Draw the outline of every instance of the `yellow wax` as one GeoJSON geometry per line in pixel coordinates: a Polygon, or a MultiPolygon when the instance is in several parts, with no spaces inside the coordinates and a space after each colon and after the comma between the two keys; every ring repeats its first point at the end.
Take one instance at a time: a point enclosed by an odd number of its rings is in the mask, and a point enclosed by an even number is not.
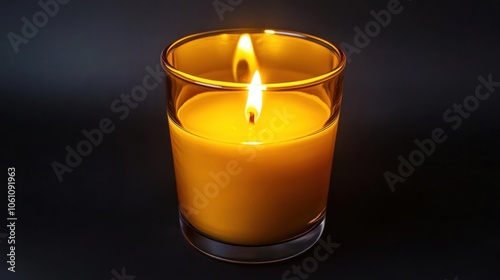
{"type": "Polygon", "coordinates": [[[330,116],[330,109],[317,97],[298,92],[265,92],[261,114],[253,126],[244,116],[247,92],[211,92],[198,95],[185,102],[178,111],[178,118],[184,130],[169,118],[169,123],[180,208],[182,213],[194,227],[213,238],[234,244],[255,245],[273,244],[293,237],[306,231],[324,215],[326,206],[337,124],[337,120],[324,127],[330,116]]]}

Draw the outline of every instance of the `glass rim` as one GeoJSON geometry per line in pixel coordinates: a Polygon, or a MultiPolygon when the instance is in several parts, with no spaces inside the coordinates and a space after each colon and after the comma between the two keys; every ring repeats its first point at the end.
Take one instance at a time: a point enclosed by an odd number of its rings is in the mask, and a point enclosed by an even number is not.
{"type": "Polygon", "coordinates": [[[277,89],[286,89],[306,87],[326,81],[337,75],[341,74],[346,65],[346,57],[342,50],[334,44],[316,36],[300,32],[278,29],[248,28],[235,28],[233,29],[224,29],[208,31],[197,33],[183,37],[169,44],[162,52],[160,56],[162,66],[166,72],[190,83],[194,83],[202,86],[219,89],[248,89],[248,83],[229,82],[204,78],[191,74],[185,72],[175,68],[167,59],[167,54],[177,47],[194,40],[205,37],[214,36],[227,33],[238,34],[248,33],[253,34],[259,33],[266,34],[272,34],[300,38],[323,46],[330,51],[338,55],[340,63],[324,74],[314,76],[312,78],[276,83],[261,84],[268,90],[277,89]]]}

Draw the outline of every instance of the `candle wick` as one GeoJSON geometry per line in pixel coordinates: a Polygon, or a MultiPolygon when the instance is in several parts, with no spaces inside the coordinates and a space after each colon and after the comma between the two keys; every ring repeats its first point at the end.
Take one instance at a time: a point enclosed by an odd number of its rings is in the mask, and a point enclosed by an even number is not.
{"type": "Polygon", "coordinates": [[[255,114],[253,112],[249,112],[249,123],[253,125],[254,123],[255,125],[255,114]]]}

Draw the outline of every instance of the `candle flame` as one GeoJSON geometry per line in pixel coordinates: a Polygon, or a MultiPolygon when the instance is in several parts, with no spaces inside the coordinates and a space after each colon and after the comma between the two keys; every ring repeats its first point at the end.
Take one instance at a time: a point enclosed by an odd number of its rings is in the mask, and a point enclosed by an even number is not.
{"type": "Polygon", "coordinates": [[[255,55],[253,46],[251,38],[249,34],[242,34],[239,39],[236,51],[235,52],[233,60],[233,77],[236,82],[250,83],[252,76],[250,76],[258,70],[257,60],[255,55]]]}
{"type": "Polygon", "coordinates": [[[262,106],[262,90],[266,89],[262,85],[261,77],[258,69],[258,65],[252,42],[251,36],[246,33],[240,36],[234,56],[233,61],[233,77],[236,82],[245,83],[249,83],[247,101],[245,109],[245,117],[251,125],[255,123],[259,117],[262,106]]]}
{"type": "Polygon", "coordinates": [[[261,78],[259,72],[260,71],[256,71],[249,86],[248,96],[245,111],[245,115],[251,124],[255,123],[259,117],[262,107],[262,90],[266,89],[262,85],[261,78]]]}

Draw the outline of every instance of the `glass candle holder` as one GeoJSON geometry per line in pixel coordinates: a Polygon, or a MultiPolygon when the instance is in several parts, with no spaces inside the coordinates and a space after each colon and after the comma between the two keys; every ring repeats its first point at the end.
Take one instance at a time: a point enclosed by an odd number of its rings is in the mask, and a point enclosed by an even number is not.
{"type": "Polygon", "coordinates": [[[338,47],[322,39],[302,33],[280,30],[233,29],[207,32],[188,36],[172,43],[161,53],[161,62],[167,74],[167,111],[178,197],[181,229],[185,237],[195,248],[208,255],[225,261],[245,263],[263,263],[287,259],[302,253],[315,244],[323,231],[334,149],[342,95],[343,72],[346,62],[345,56],[338,47]]]}

